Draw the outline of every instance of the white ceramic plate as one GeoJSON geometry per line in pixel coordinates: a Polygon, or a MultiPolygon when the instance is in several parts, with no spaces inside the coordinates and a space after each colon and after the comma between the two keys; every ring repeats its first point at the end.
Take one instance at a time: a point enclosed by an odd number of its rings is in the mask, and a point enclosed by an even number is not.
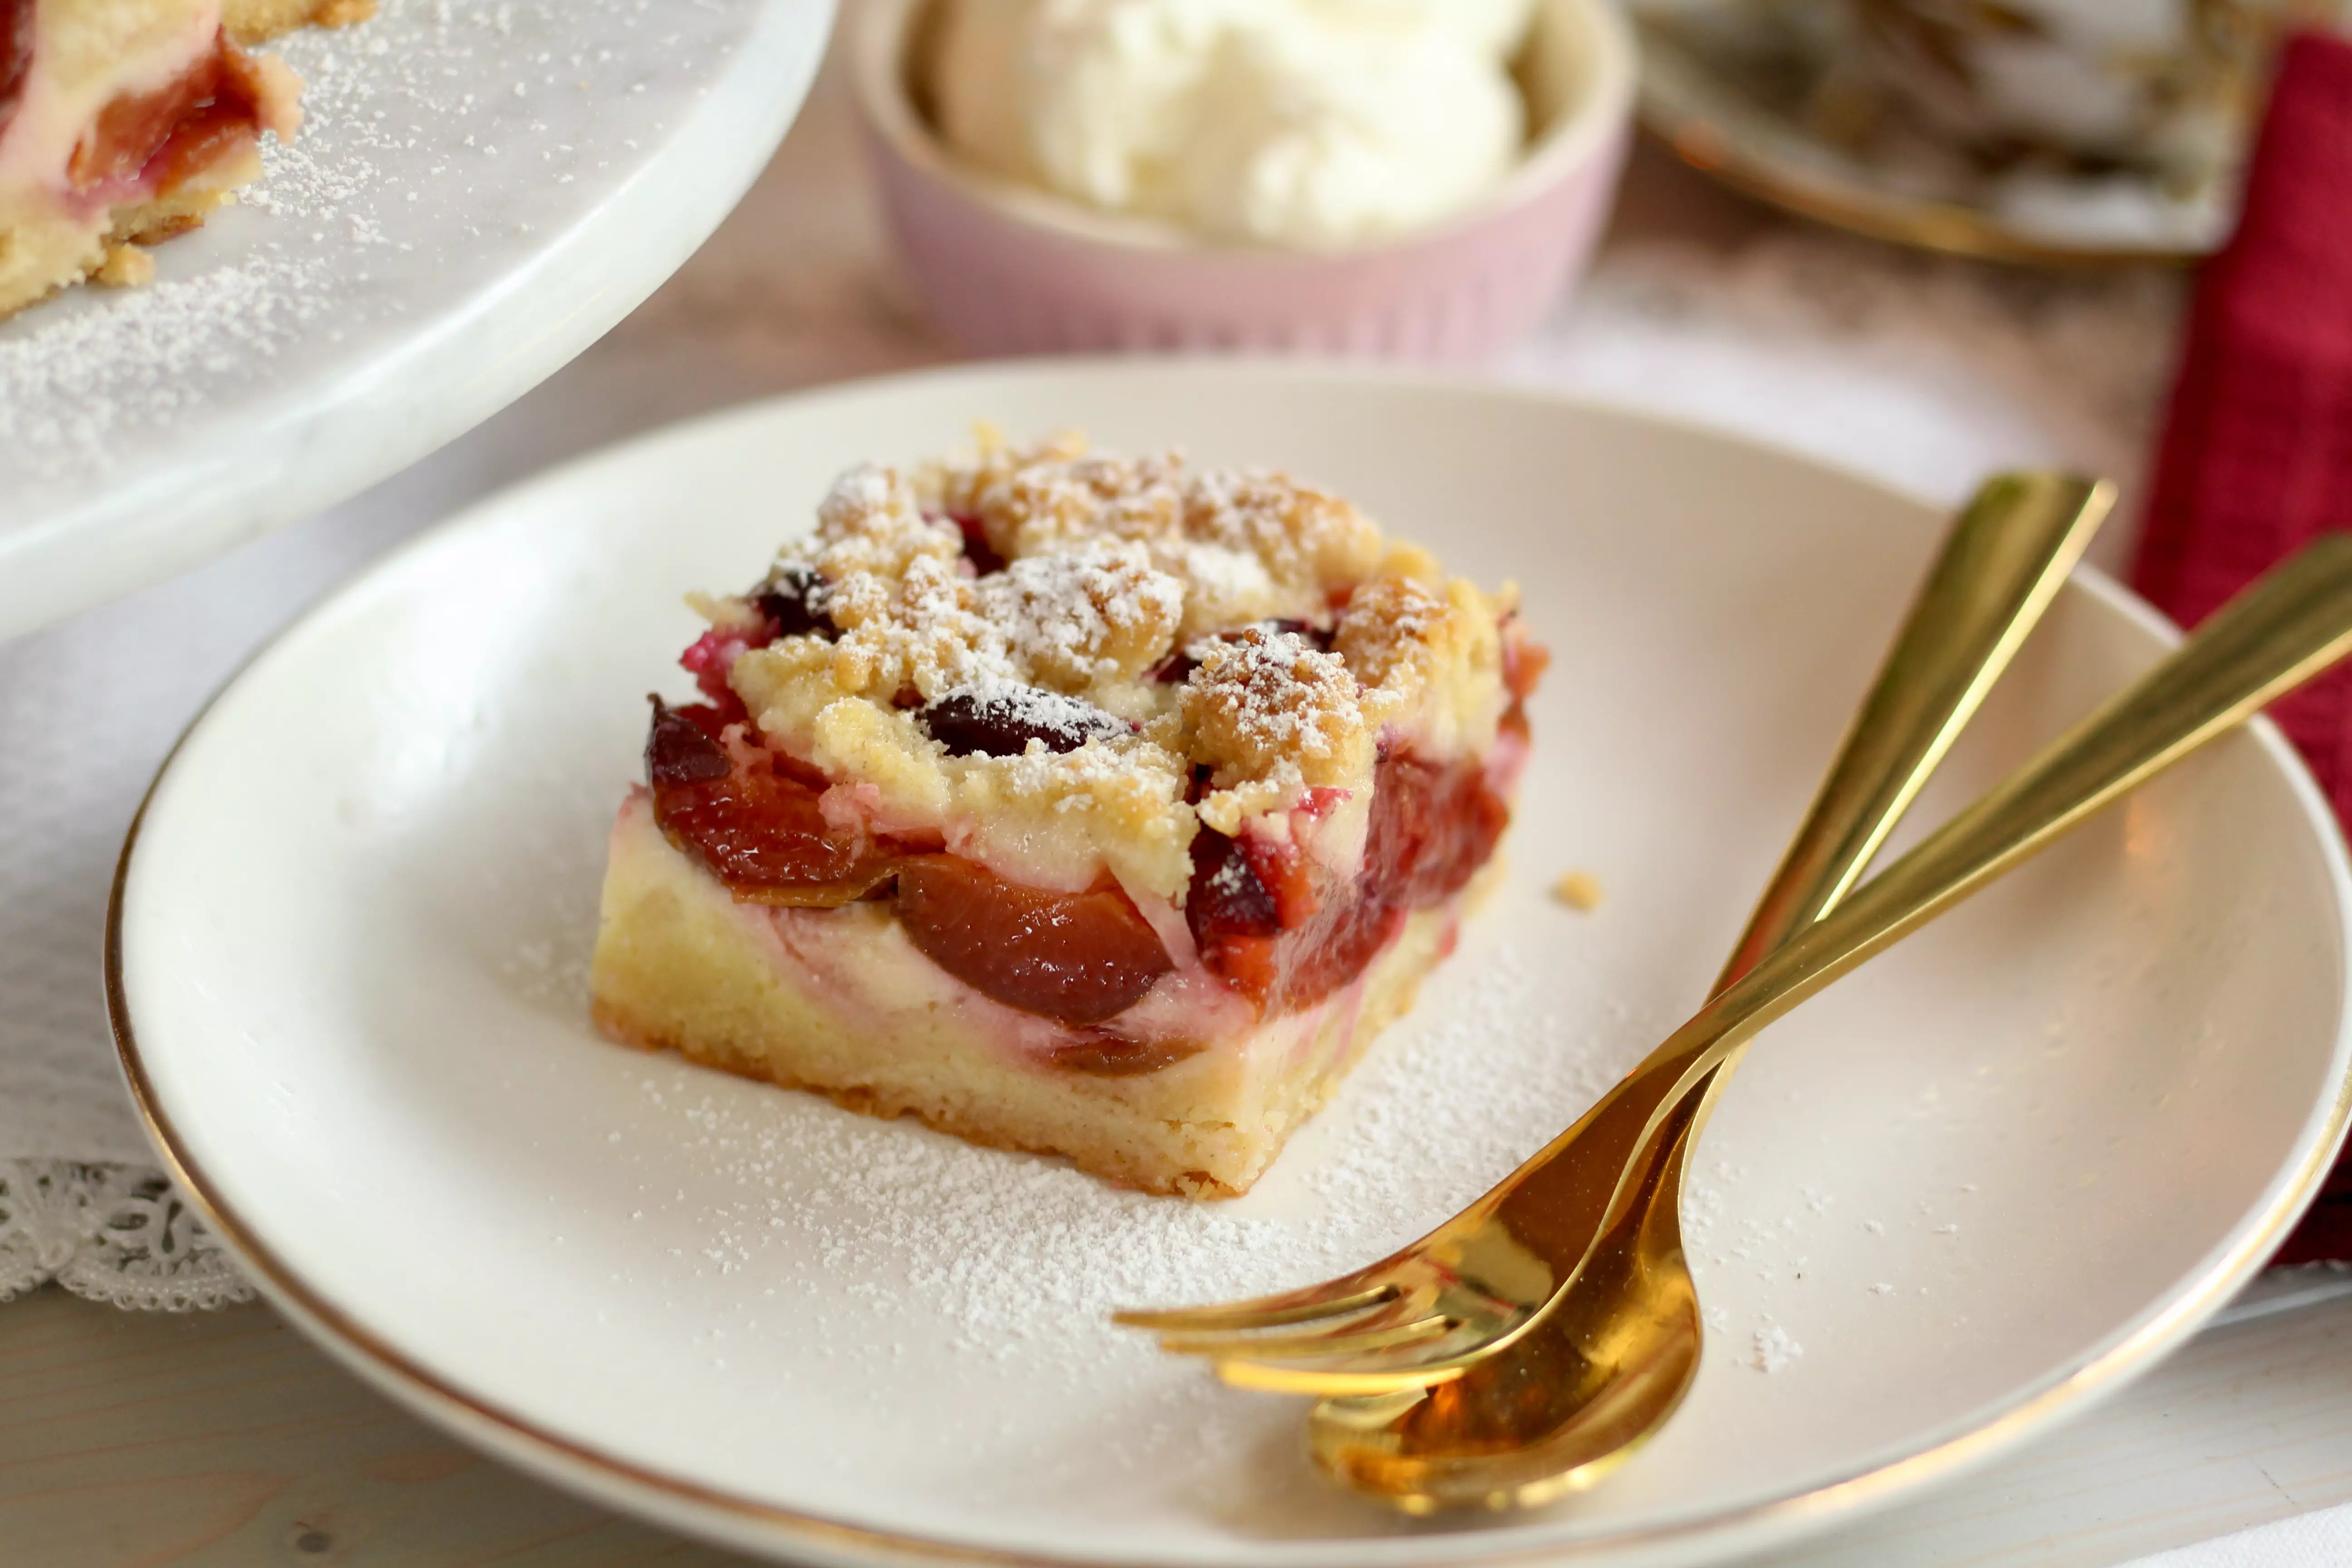
{"type": "MultiPolygon", "coordinates": [[[[1707,1138],[1688,1219],[1713,1334],[1690,1401],[1663,1436],[1599,1489],[1535,1517],[1412,1525],[1326,1489],[1302,1458],[1297,1403],[1227,1390],[1102,1321],[1114,1303],[1225,1296],[1319,1277],[1409,1238],[1507,1170],[1694,1005],[1770,868],[1936,541],[1930,510],[1810,463],[1694,430],[1537,396],[1291,369],[1043,364],[889,380],[740,411],[625,447],[496,499],[391,559],[301,622],[226,690],[163,774],[127,857],[113,945],[116,1018],[163,1154],[278,1302],[364,1375],[467,1437],[597,1497],[746,1546],[824,1562],[963,1558],[1349,1568],[1549,1553],[1616,1563],[1718,1556],[1885,1500],[2021,1437],[2146,1365],[2217,1308],[2294,1215],[2342,1125],[2347,868],[2324,805],[2273,732],[2234,736],[1772,1029],[1730,1090],[1707,1138]],[[648,687],[680,691],[688,587],[749,583],[845,463],[946,448],[980,416],[1023,432],[1083,421],[1105,445],[1282,464],[1335,484],[1483,581],[1516,576],[1559,660],[1535,707],[1537,758],[1508,847],[1516,875],[1421,1002],[1247,1200],[1206,1206],[1114,1192],[1053,1163],[991,1152],[603,1042],[587,1026],[583,984],[608,816],[636,768],[648,687]],[[1580,915],[1543,892],[1570,867],[1596,872],[1608,900],[1580,915]]],[[[2068,591],[1921,808],[1937,818],[2164,647],[2162,624],[2101,578],[2068,591]]]]}
{"type": "Polygon", "coordinates": [[[694,251],[764,165],[797,110],[823,50],[834,0],[381,0],[380,15],[351,29],[299,32],[272,44],[306,79],[306,127],[290,149],[265,143],[268,179],[195,233],[157,248],[158,281],[141,290],[73,290],[0,323],[0,638],[161,578],[342,499],[468,429],[569,360],[628,312],[694,251]]]}

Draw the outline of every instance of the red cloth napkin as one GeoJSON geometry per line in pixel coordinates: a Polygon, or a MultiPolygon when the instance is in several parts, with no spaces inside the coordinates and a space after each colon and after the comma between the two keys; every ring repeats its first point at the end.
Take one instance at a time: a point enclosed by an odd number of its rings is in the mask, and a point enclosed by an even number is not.
{"type": "MultiPolygon", "coordinates": [[[[2352,43],[2308,33],[2286,44],[2253,154],[2237,232],[2200,274],[2158,458],[2135,580],[2140,592],[2186,626],[2194,625],[2262,572],[2319,533],[2352,527],[2352,43]]],[[[2301,751],[2343,820],[2352,824],[2352,669],[2341,669],[2277,705],[2272,712],[2301,751]]],[[[2352,1259],[2352,1160],[2338,1163],[2320,1198],[2274,1261],[2352,1259]]]]}

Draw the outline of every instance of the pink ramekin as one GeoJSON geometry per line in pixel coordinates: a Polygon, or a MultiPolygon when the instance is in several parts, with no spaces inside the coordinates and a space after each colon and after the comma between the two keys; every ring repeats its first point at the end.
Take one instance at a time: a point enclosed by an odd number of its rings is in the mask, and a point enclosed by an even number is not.
{"type": "Polygon", "coordinates": [[[939,324],[968,348],[985,354],[1159,349],[1288,351],[1456,361],[1486,357],[1508,345],[1538,321],[1587,264],[1614,194],[1627,146],[1635,73],[1632,37],[1610,0],[1542,0],[1524,75],[1541,125],[1519,166],[1482,203],[1429,228],[1363,247],[1314,251],[1219,246],[1167,223],[1118,216],[965,166],[942,145],[909,95],[909,53],[934,0],[867,0],[856,20],[854,67],[881,192],[906,265],[939,324]]]}

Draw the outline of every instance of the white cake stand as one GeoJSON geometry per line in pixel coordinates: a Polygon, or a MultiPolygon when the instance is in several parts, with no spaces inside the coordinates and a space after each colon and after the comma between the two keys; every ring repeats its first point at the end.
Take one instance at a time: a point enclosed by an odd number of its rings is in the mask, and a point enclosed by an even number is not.
{"type": "Polygon", "coordinates": [[[292,148],[268,150],[268,178],[201,231],[159,247],[157,281],[142,290],[73,290],[0,324],[0,638],[159,580],[339,500],[467,431],[548,375],[620,320],[681,265],[742,195],[792,123],[822,54],[835,0],[383,0],[380,16],[358,27],[290,36],[278,48],[306,79],[307,128],[292,148]]]}

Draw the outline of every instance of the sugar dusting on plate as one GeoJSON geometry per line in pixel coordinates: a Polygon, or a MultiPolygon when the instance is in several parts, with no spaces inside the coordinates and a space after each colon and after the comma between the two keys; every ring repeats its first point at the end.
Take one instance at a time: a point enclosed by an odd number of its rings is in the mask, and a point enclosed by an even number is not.
{"type": "MultiPolygon", "coordinates": [[[[875,1122],[804,1096],[699,1094],[684,1108],[701,1155],[714,1159],[746,1197],[728,1213],[709,1216],[701,1266],[725,1272],[754,1268],[790,1279],[843,1281],[875,1317],[942,1323],[959,1352],[1009,1357],[1048,1345],[1059,1352],[1036,1363],[1067,1366],[1100,1354],[1150,1354],[1149,1341],[1107,1322],[1112,1309],[1222,1299],[1307,1283],[1381,1255],[1462,1206],[1551,1136],[1608,1085],[1627,1043],[1576,1038],[1567,1025],[1534,1007],[1530,956],[1502,946],[1479,959],[1475,984],[1433,983],[1416,1013],[1379,1042],[1329,1107],[1300,1134],[1252,1195],[1226,1203],[1193,1203],[1118,1190],[1056,1162],[976,1148],[903,1122],[875,1122]]],[[[647,1095],[669,1102],[691,1080],[654,1074],[643,1081],[647,1095]]]]}
{"type": "Polygon", "coordinates": [[[110,296],[96,309],[64,309],[84,301],[74,298],[32,308],[52,312],[26,336],[0,340],[0,446],[16,449],[20,464],[46,476],[104,459],[118,416],[134,408],[141,423],[163,423],[175,411],[199,406],[207,391],[204,373],[232,356],[248,363],[272,358],[320,313],[319,286],[328,270],[321,262],[258,252],[236,264],[110,296]]]}

